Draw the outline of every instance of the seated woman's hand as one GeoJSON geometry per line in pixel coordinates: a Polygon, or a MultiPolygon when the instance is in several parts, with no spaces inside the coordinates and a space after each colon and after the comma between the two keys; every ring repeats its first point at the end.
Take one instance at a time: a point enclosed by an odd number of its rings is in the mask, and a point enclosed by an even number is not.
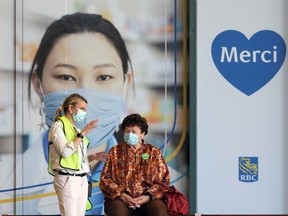
{"type": "Polygon", "coordinates": [[[139,208],[140,206],[150,201],[150,196],[148,195],[142,195],[136,198],[134,198],[134,204],[137,205],[135,206],[139,208]]]}
{"type": "Polygon", "coordinates": [[[133,198],[127,194],[125,193],[123,193],[120,197],[121,200],[130,208],[134,209],[138,207],[135,203],[133,198]]]}

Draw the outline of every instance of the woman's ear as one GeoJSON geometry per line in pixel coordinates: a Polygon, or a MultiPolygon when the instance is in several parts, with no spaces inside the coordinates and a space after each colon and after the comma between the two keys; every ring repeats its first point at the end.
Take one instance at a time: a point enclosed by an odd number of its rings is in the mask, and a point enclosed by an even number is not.
{"type": "Polygon", "coordinates": [[[70,114],[74,113],[72,111],[73,105],[71,104],[69,104],[68,109],[68,113],[70,114]]]}
{"type": "Polygon", "coordinates": [[[123,94],[124,98],[128,99],[131,95],[132,92],[134,97],[135,91],[134,93],[134,88],[133,75],[131,71],[128,71],[125,75],[124,86],[123,90],[123,94]]]}
{"type": "Polygon", "coordinates": [[[43,99],[43,95],[44,97],[43,93],[40,79],[38,77],[34,71],[32,74],[32,83],[35,91],[40,98],[42,101],[43,99]]]}
{"type": "Polygon", "coordinates": [[[145,135],[145,132],[141,132],[140,136],[139,137],[141,140],[144,139],[145,135]]]}
{"type": "Polygon", "coordinates": [[[128,71],[125,76],[125,81],[129,87],[130,86],[133,84],[133,75],[131,71],[128,71]]]}

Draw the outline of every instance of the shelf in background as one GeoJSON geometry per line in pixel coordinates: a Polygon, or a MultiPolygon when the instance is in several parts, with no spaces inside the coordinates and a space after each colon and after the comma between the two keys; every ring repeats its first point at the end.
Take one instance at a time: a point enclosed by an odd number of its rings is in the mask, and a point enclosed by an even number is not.
{"type": "MultiPolygon", "coordinates": [[[[163,133],[167,132],[168,134],[172,132],[173,126],[173,124],[171,123],[166,125],[163,123],[153,124],[153,123],[149,125],[149,132],[154,133],[163,133]]],[[[175,134],[176,133],[180,133],[182,130],[182,128],[176,127],[174,129],[175,134]]]]}
{"type": "MultiPolygon", "coordinates": [[[[142,85],[148,87],[155,88],[159,87],[161,88],[165,88],[166,85],[169,88],[176,86],[173,80],[166,80],[166,82],[165,83],[165,79],[151,79],[149,80],[144,78],[142,79],[135,79],[135,84],[140,85],[142,85]]],[[[183,84],[183,80],[179,80],[177,79],[176,87],[181,87],[183,84]]]]}
{"type": "Polygon", "coordinates": [[[28,149],[29,143],[29,135],[25,134],[19,134],[17,135],[13,134],[11,135],[0,135],[0,154],[11,153],[22,153],[28,149]]]}
{"type": "Polygon", "coordinates": [[[15,69],[13,64],[8,65],[7,61],[5,64],[1,64],[0,67],[0,72],[9,72],[14,73],[15,70],[16,72],[16,73],[29,74],[31,67],[32,63],[28,62],[20,62],[20,61],[16,63],[16,70],[15,69]]]}
{"type": "MultiPolygon", "coordinates": [[[[165,43],[165,42],[170,43],[174,42],[174,32],[170,33],[164,34],[166,33],[151,34],[147,33],[144,38],[144,40],[152,44],[165,43]]],[[[183,40],[183,36],[182,32],[177,32],[176,35],[176,40],[177,42],[181,42],[183,40]]]]}

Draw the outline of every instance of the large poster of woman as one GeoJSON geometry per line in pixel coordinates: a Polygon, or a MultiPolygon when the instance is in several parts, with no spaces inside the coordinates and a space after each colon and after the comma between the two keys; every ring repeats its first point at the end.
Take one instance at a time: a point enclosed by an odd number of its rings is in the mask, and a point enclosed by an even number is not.
{"type": "MultiPolygon", "coordinates": [[[[28,0],[13,3],[7,0],[0,0],[1,8],[6,8],[8,12],[0,14],[2,20],[13,20],[14,27],[7,33],[16,39],[10,43],[1,42],[11,57],[11,64],[1,60],[0,73],[6,76],[5,80],[1,79],[1,92],[6,92],[7,99],[0,103],[0,128],[2,132],[0,138],[0,160],[2,176],[0,183],[0,213],[16,214],[51,215],[60,213],[53,185],[53,177],[47,172],[48,154],[48,134],[56,111],[67,96],[73,93],[78,93],[86,97],[88,101],[86,121],[78,125],[82,129],[87,122],[99,118],[99,125],[88,137],[90,144],[88,149],[89,153],[103,151],[108,152],[111,147],[123,140],[118,127],[124,116],[131,113],[139,113],[147,118],[149,125],[149,131],[146,140],[160,149],[168,165],[171,177],[171,183],[188,196],[188,153],[186,116],[187,105],[183,96],[183,84],[186,80],[183,63],[183,27],[183,2],[170,0],[152,1],[131,0],[127,1],[57,0],[50,1],[28,0]],[[96,21],[79,19],[69,24],[69,15],[77,13],[93,14],[96,21]],[[67,19],[55,25],[55,21],[66,15],[67,19]],[[103,19],[112,24],[106,26],[103,19]],[[8,92],[5,85],[12,90],[8,92]],[[80,25],[84,29],[77,29],[80,25]]],[[[93,190],[89,201],[91,205],[85,214],[103,214],[103,196],[99,188],[99,180],[104,162],[97,161],[91,163],[93,190]]],[[[8,22],[0,26],[8,26],[8,22]]]]}

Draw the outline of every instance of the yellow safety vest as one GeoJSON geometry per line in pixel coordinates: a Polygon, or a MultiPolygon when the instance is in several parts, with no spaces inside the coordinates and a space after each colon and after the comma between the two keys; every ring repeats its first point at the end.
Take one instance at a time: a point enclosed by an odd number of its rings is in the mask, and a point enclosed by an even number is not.
{"type": "MultiPolygon", "coordinates": [[[[66,169],[69,169],[74,171],[78,171],[80,168],[79,158],[78,151],[76,151],[76,152],[65,158],[65,157],[60,156],[59,163],[60,166],[66,169]]],[[[63,125],[63,130],[68,143],[69,142],[72,141],[76,136],[76,132],[73,125],[71,123],[67,118],[66,116],[62,116],[58,118],[60,119],[63,125]]],[[[52,164],[50,160],[50,157],[48,157],[49,159],[49,166],[48,170],[50,174],[54,175],[56,174],[54,170],[52,170],[52,164]]],[[[89,142],[87,138],[84,136],[83,140],[86,146],[88,146],[89,142]]],[[[50,150],[50,145],[54,143],[50,142],[49,144],[49,148],[50,150]]]]}
{"type": "MultiPolygon", "coordinates": [[[[59,162],[60,166],[66,169],[68,169],[76,171],[80,169],[79,164],[80,166],[78,151],[77,151],[66,158],[61,156],[59,162]]],[[[62,116],[58,119],[61,120],[63,125],[63,130],[68,143],[76,137],[76,132],[73,126],[66,116],[62,116]]],[[[52,168],[52,164],[50,160],[50,157],[48,157],[49,159],[48,170],[50,174],[55,175],[56,173],[52,168]]],[[[92,204],[88,198],[86,206],[86,210],[88,210],[92,209],[92,204]]],[[[83,140],[86,146],[90,145],[88,139],[84,136],[83,140]]],[[[50,142],[52,143],[49,143],[49,147],[54,143],[50,142]]]]}

